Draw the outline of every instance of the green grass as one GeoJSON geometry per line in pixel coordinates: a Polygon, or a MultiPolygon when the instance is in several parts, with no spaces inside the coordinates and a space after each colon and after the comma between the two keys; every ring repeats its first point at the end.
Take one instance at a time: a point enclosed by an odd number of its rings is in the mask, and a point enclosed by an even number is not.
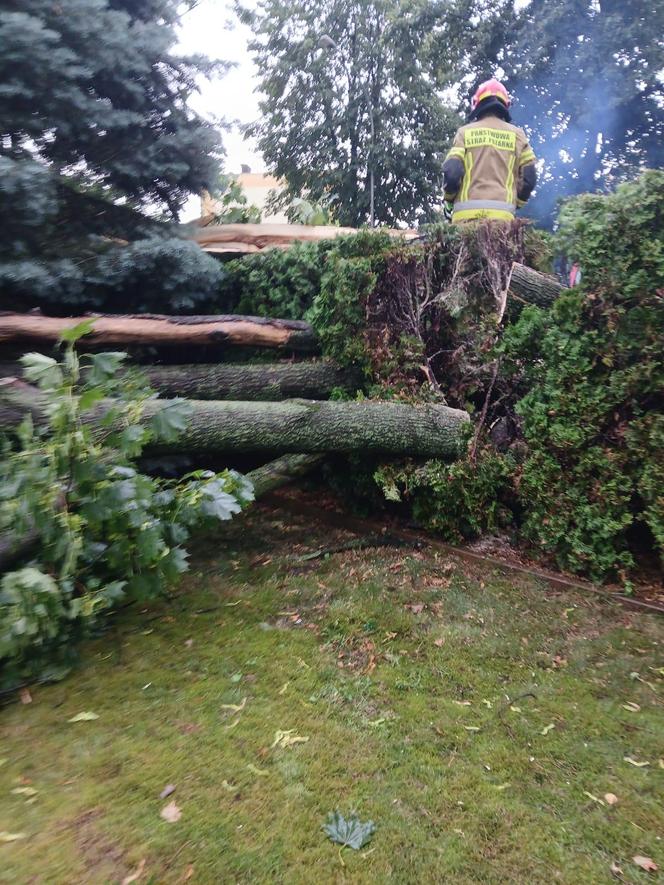
{"type": "Polygon", "coordinates": [[[140,883],[311,883],[605,883],[613,861],[623,869],[625,882],[656,880],[633,863],[633,855],[647,855],[664,868],[664,762],[662,647],[664,622],[590,598],[484,573],[428,550],[378,549],[297,563],[296,555],[330,543],[332,531],[263,508],[200,545],[191,573],[170,602],[121,616],[111,632],[85,647],[82,666],[61,684],[34,689],[31,705],[13,704],[0,713],[0,831],[26,834],[24,839],[0,846],[0,881],[23,883],[118,883],[146,859],[140,883]],[[336,809],[376,821],[374,841],[360,851],[338,851],[320,829],[327,812],[336,809]],[[310,740],[289,749],[270,749],[276,731],[290,729],[310,740]],[[171,799],[181,808],[181,820],[169,825],[159,813],[171,799]],[[100,719],[70,725],[67,720],[81,711],[94,711],[100,719]],[[172,797],[161,801],[158,794],[168,782],[177,785],[172,797]],[[26,785],[38,791],[32,798],[10,792],[26,785]],[[619,797],[614,806],[596,802],[608,792],[619,797]],[[626,756],[650,764],[640,769],[624,761],[626,756]],[[223,705],[243,705],[237,714],[223,705]]]}

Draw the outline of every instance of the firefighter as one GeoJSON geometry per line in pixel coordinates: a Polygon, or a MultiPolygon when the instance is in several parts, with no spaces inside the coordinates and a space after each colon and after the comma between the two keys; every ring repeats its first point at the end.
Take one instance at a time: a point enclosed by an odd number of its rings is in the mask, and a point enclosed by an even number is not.
{"type": "Polygon", "coordinates": [[[511,100],[505,87],[495,78],[481,84],[472,98],[469,122],[457,131],[453,145],[443,165],[444,181],[445,214],[454,224],[484,219],[511,221],[517,209],[526,203],[536,184],[535,156],[522,129],[512,125],[509,111],[511,100]]]}

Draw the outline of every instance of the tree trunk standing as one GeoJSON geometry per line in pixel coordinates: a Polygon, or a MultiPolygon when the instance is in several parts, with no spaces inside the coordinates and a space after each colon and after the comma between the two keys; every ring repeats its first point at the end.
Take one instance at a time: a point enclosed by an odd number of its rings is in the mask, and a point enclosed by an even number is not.
{"type": "Polygon", "coordinates": [[[518,300],[544,308],[549,308],[565,288],[555,277],[543,274],[524,265],[514,262],[509,277],[507,287],[509,296],[518,300]]]}
{"type": "Polygon", "coordinates": [[[143,366],[138,368],[152,388],[166,398],[181,397],[190,399],[211,400],[277,401],[294,398],[320,400],[329,399],[333,390],[337,388],[352,392],[363,386],[361,373],[326,362],[303,362],[247,365],[221,364],[143,366]]]}
{"type": "MultiPolygon", "coordinates": [[[[393,402],[322,402],[306,400],[292,400],[281,402],[255,402],[186,400],[190,410],[185,428],[173,442],[161,442],[150,447],[148,451],[160,454],[235,453],[263,452],[273,454],[296,453],[352,452],[383,453],[393,455],[454,458],[459,454],[469,416],[467,412],[439,405],[411,405],[393,402]]],[[[12,430],[26,411],[30,411],[36,420],[44,420],[40,408],[40,393],[16,379],[4,379],[0,386],[0,430],[12,430]]],[[[174,401],[154,399],[143,403],[142,421],[149,421],[162,410],[173,406],[174,401]]],[[[103,402],[83,416],[85,421],[93,424],[101,419],[107,408],[103,402]]]]}
{"type": "Polygon", "coordinates": [[[271,347],[306,352],[316,352],[318,347],[315,335],[310,325],[302,321],[228,315],[196,316],[171,316],[147,314],[137,315],[106,315],[64,318],[44,316],[37,314],[0,313],[0,343],[47,341],[57,342],[64,331],[90,319],[94,319],[93,329],[78,342],[84,350],[86,345],[180,345],[195,346],[223,344],[241,346],[271,347]]]}

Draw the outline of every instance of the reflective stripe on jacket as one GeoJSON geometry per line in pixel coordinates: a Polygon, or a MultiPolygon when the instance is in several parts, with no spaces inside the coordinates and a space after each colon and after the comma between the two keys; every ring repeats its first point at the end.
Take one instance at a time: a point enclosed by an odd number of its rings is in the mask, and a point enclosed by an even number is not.
{"type": "Polygon", "coordinates": [[[461,222],[486,218],[509,221],[513,218],[517,207],[523,205],[530,195],[536,182],[535,157],[523,130],[493,115],[487,115],[478,120],[461,127],[456,134],[453,145],[446,158],[443,168],[445,179],[445,200],[454,202],[453,222],[461,222]]]}

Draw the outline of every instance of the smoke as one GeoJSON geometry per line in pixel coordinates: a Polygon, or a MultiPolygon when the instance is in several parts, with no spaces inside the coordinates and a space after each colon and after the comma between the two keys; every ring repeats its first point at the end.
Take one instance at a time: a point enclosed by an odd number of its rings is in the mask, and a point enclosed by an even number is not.
{"type": "Polygon", "coordinates": [[[643,71],[650,45],[657,43],[656,25],[644,25],[640,35],[644,46],[630,45],[639,12],[628,4],[619,14],[606,12],[597,0],[575,4],[562,4],[549,15],[549,5],[533,0],[524,10],[523,33],[502,63],[513,100],[513,121],[524,128],[538,159],[539,183],[525,213],[548,227],[552,226],[560,199],[586,191],[603,190],[638,167],[662,165],[664,128],[662,83],[658,77],[643,78],[636,71],[643,71]]]}

